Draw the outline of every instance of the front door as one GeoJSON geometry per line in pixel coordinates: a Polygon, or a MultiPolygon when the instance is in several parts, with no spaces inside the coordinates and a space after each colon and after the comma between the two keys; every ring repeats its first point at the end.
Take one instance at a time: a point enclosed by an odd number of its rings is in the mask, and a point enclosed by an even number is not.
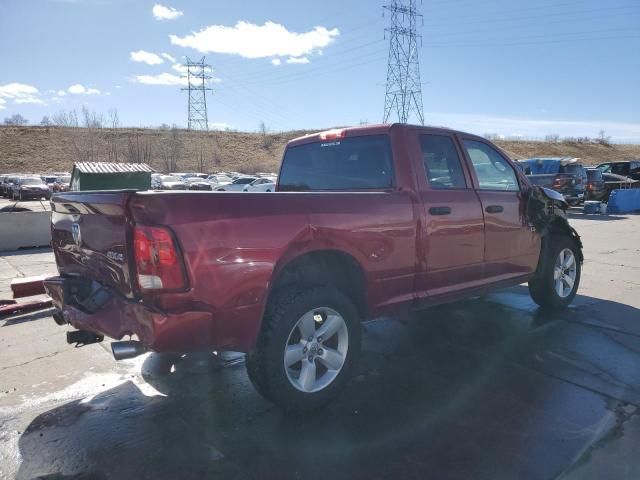
{"type": "Polygon", "coordinates": [[[515,168],[500,152],[486,142],[476,139],[462,137],[462,143],[473,174],[473,180],[484,211],[485,232],[484,253],[485,271],[487,278],[500,279],[495,277],[507,278],[530,273],[536,268],[540,247],[540,237],[529,226],[526,216],[526,202],[521,190],[515,168]]]}

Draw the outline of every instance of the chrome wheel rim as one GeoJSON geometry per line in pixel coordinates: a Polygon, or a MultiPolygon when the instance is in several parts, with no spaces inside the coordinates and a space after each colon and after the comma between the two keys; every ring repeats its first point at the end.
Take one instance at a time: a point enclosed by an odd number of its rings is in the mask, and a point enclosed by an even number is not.
{"type": "Polygon", "coordinates": [[[574,253],[569,249],[565,247],[559,254],[556,260],[554,271],[554,279],[555,291],[560,298],[565,298],[569,296],[573,290],[577,273],[577,263],[574,253]]]}
{"type": "Polygon", "coordinates": [[[336,311],[327,307],[321,307],[310,310],[300,317],[289,334],[284,351],[284,366],[287,377],[292,386],[298,390],[307,393],[317,392],[329,386],[337,377],[345,363],[348,350],[348,330],[344,318],[336,311]]]}

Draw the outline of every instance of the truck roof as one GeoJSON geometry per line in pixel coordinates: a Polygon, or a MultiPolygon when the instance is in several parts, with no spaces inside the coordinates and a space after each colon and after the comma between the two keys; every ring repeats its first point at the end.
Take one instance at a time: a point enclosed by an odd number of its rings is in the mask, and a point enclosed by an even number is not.
{"type": "Polygon", "coordinates": [[[463,132],[441,127],[421,125],[415,125],[396,123],[391,124],[385,124],[367,125],[361,126],[336,128],[310,134],[293,139],[288,142],[287,146],[295,146],[325,140],[355,136],[383,134],[388,133],[391,129],[416,128],[422,128],[427,129],[431,132],[439,132],[446,134],[459,133],[475,137],[477,136],[463,132]]]}

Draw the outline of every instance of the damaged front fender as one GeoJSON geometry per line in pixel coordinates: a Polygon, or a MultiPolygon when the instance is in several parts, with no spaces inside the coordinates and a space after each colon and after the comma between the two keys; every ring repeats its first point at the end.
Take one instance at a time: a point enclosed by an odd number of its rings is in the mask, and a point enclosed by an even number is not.
{"type": "Polygon", "coordinates": [[[567,211],[569,206],[561,194],[552,190],[537,186],[533,186],[526,194],[527,202],[527,219],[530,225],[539,233],[542,238],[542,246],[541,259],[546,258],[545,251],[548,249],[554,235],[567,235],[575,241],[578,248],[579,261],[582,262],[584,259],[582,251],[583,246],[579,234],[569,223],[567,216],[567,211]]]}

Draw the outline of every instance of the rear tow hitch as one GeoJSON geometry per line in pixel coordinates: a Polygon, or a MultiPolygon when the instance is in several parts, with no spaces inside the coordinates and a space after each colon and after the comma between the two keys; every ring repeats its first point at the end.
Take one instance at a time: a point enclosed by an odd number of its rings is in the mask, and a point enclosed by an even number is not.
{"type": "Polygon", "coordinates": [[[104,338],[103,335],[99,335],[89,331],[78,330],[76,331],[67,332],[67,344],[75,344],[76,347],[79,347],[91,344],[96,343],[102,342],[104,338]]]}
{"type": "Polygon", "coordinates": [[[111,347],[113,355],[116,360],[121,360],[134,358],[147,352],[147,348],[140,342],[131,340],[129,341],[123,341],[115,342],[111,343],[111,347]]]}

